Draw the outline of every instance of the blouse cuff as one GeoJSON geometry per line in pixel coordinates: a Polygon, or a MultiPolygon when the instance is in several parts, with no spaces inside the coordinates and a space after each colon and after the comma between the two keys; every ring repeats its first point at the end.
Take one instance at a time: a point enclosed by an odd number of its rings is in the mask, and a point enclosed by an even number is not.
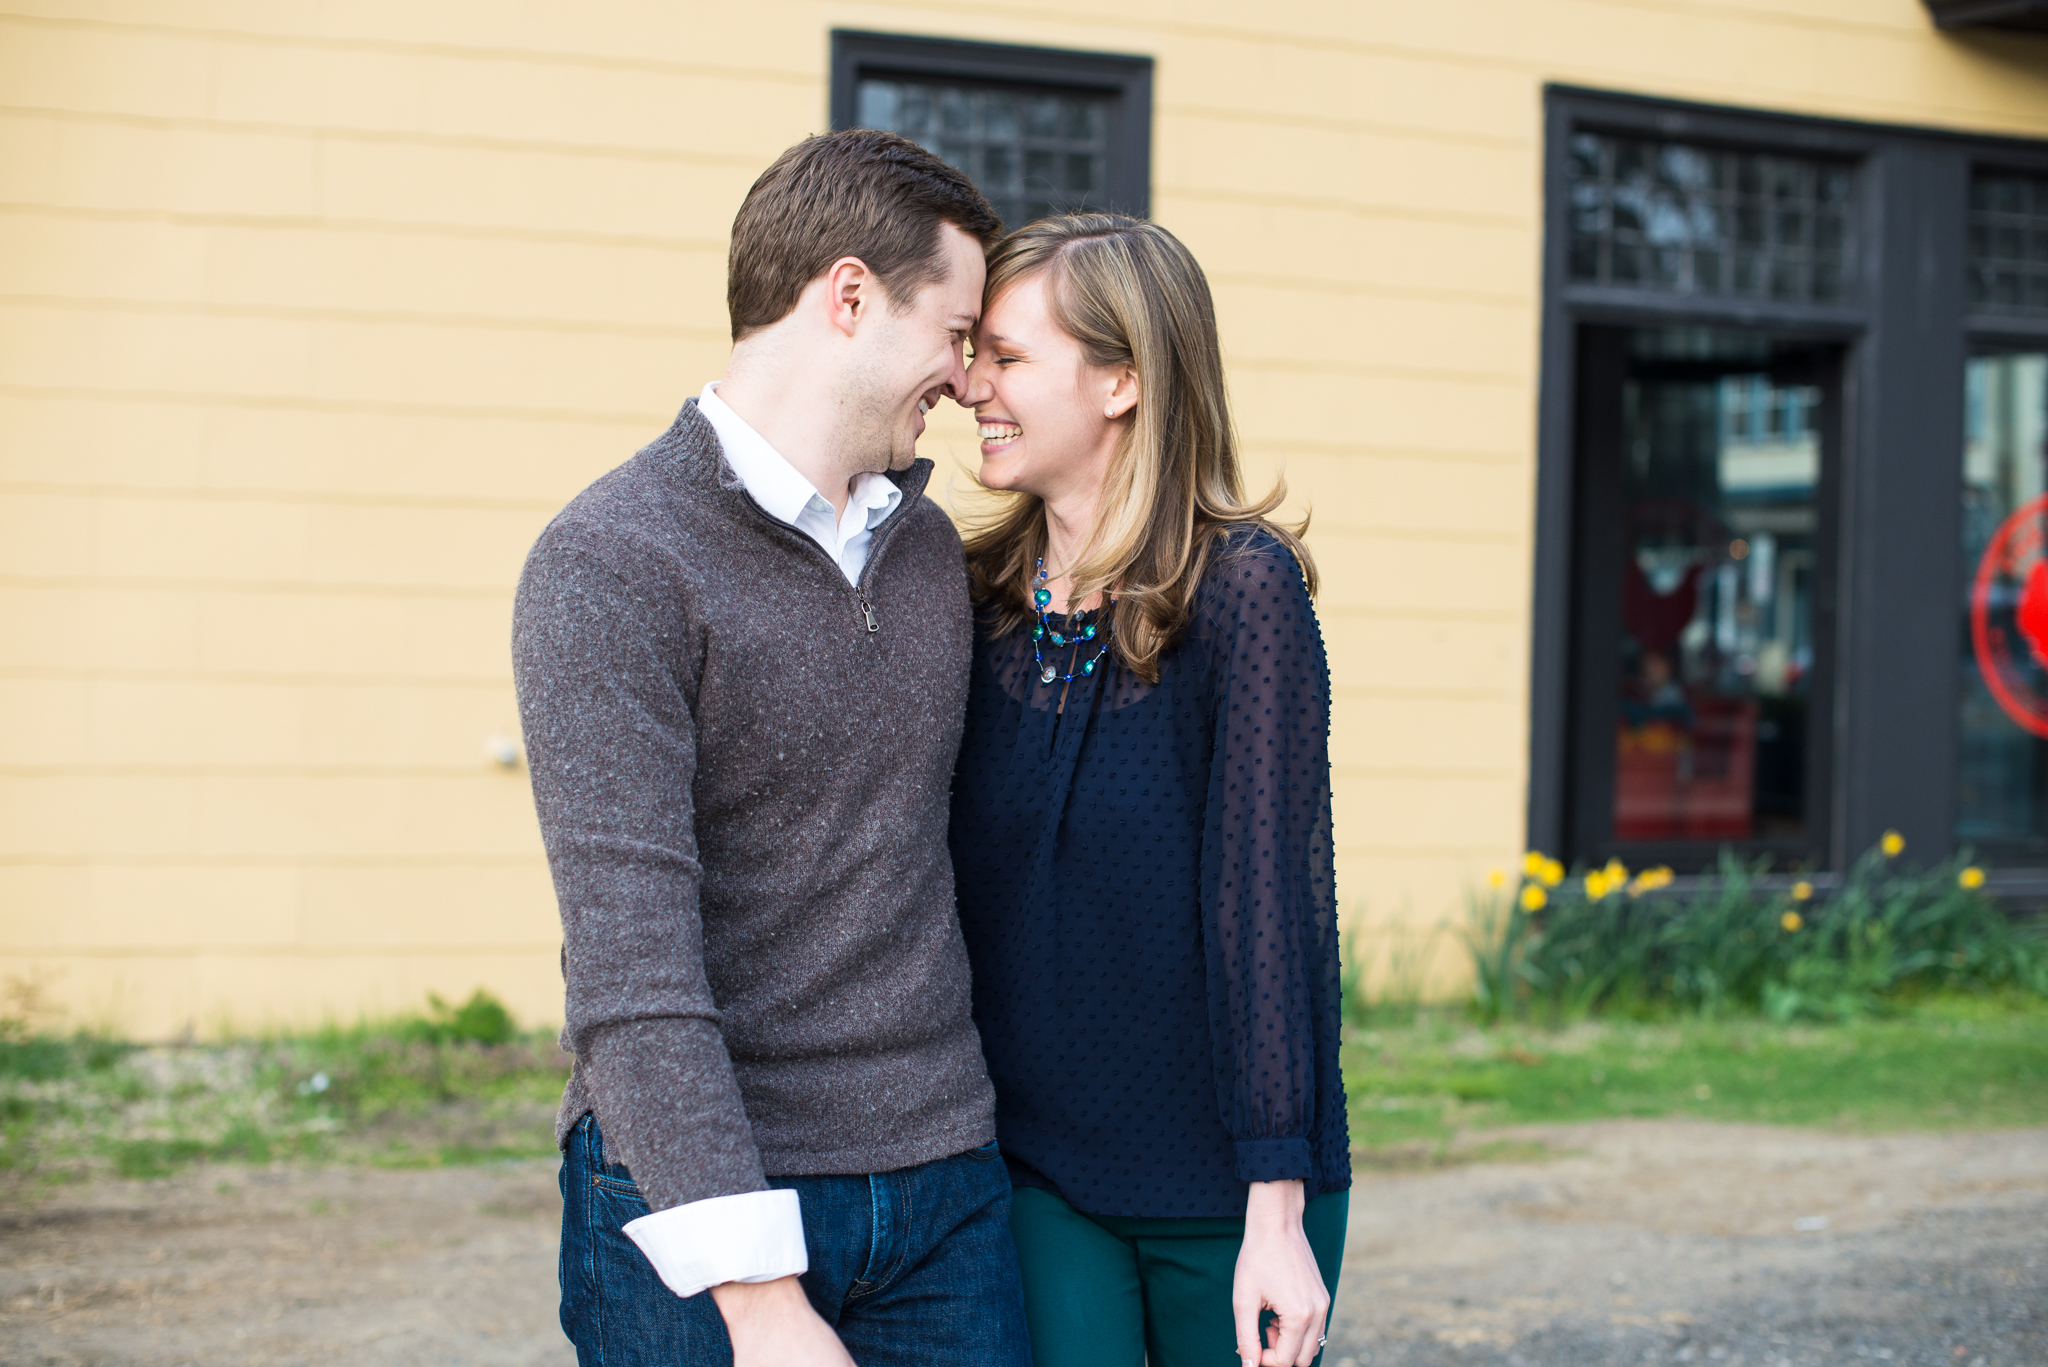
{"type": "Polygon", "coordinates": [[[1292,1180],[1311,1181],[1315,1175],[1313,1155],[1309,1140],[1303,1137],[1241,1140],[1235,1142],[1235,1175],[1238,1181],[1257,1182],[1292,1180]]]}

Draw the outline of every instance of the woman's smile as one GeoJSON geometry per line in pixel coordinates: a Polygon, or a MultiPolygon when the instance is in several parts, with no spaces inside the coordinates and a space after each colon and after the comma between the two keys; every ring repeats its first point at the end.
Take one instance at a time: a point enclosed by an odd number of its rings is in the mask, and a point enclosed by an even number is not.
{"type": "Polygon", "coordinates": [[[978,427],[982,453],[985,457],[998,454],[1007,449],[1023,435],[1021,426],[1006,420],[980,419],[978,427]]]}

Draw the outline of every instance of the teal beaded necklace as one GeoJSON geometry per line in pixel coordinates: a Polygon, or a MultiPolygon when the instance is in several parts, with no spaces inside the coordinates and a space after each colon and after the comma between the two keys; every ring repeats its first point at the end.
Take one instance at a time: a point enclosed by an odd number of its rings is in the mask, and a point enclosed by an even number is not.
{"type": "MultiPolygon", "coordinates": [[[[1078,672],[1060,675],[1056,667],[1043,661],[1041,644],[1048,636],[1056,649],[1071,644],[1077,647],[1096,638],[1098,633],[1097,625],[1090,621],[1082,631],[1070,636],[1051,630],[1047,618],[1047,610],[1053,596],[1047,586],[1048,574],[1041,557],[1037,562],[1036,584],[1033,593],[1033,602],[1039,618],[1031,633],[1039,678],[1042,683],[1071,683],[1076,677],[1092,675],[1111,645],[1106,635],[1095,656],[1084,663],[1078,672]]],[[[1102,611],[1105,615],[1115,601],[1113,594],[1108,596],[1102,611]]],[[[1075,613],[1076,620],[1089,614],[1075,613]]]]}

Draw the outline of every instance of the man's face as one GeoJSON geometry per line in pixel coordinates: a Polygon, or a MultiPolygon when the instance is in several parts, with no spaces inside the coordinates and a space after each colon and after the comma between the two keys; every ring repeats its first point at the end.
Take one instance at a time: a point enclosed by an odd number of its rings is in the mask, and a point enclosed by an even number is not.
{"type": "Polygon", "coordinates": [[[945,396],[957,398],[965,392],[964,346],[978,319],[985,276],[984,249],[974,237],[948,222],[940,228],[945,277],[922,287],[906,309],[899,311],[888,300],[863,318],[859,334],[860,356],[848,390],[846,429],[849,453],[863,470],[906,469],[915,458],[916,441],[926,428],[924,413],[945,396]]]}

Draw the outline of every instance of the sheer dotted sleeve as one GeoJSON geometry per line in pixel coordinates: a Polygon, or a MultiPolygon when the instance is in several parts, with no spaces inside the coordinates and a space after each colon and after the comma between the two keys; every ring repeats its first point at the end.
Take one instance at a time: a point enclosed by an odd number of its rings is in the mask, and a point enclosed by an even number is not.
{"type": "Polygon", "coordinates": [[[1269,534],[1236,535],[1206,574],[1190,636],[1206,650],[1213,701],[1213,733],[1202,857],[1203,919],[1218,1103],[1235,1147],[1236,1178],[1241,1181],[1314,1180],[1318,1101],[1338,1063],[1328,1024],[1340,1011],[1329,773],[1329,677],[1324,645],[1302,573],[1288,549],[1269,534]]]}

